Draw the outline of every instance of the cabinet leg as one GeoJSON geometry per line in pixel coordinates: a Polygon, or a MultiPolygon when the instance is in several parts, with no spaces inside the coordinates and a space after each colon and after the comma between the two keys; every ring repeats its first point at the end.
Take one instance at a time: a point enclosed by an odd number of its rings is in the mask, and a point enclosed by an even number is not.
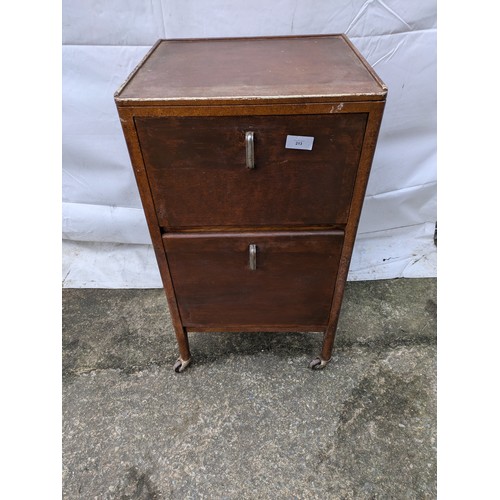
{"type": "Polygon", "coordinates": [[[333,348],[336,329],[336,321],[334,325],[329,325],[324,335],[321,356],[322,359],[330,361],[332,353],[333,348]]]}
{"type": "Polygon", "coordinates": [[[324,368],[331,360],[332,353],[335,335],[337,324],[337,319],[330,325],[329,325],[324,334],[321,354],[310,362],[309,367],[316,370],[324,368]]]}
{"type": "Polygon", "coordinates": [[[179,351],[180,356],[177,360],[174,365],[174,371],[178,373],[182,372],[188,367],[191,362],[191,355],[189,347],[188,337],[187,332],[185,328],[179,327],[180,328],[175,328],[175,330],[179,351]]]}

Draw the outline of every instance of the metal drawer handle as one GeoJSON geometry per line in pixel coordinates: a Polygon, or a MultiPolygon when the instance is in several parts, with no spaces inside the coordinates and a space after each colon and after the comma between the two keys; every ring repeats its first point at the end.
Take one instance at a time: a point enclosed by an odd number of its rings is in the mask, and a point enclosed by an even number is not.
{"type": "Polygon", "coordinates": [[[257,246],[254,244],[250,244],[249,247],[249,266],[251,270],[256,270],[257,266],[257,246]]]}
{"type": "Polygon", "coordinates": [[[246,158],[246,167],[250,169],[255,169],[254,148],[254,131],[250,131],[245,133],[246,158]]]}

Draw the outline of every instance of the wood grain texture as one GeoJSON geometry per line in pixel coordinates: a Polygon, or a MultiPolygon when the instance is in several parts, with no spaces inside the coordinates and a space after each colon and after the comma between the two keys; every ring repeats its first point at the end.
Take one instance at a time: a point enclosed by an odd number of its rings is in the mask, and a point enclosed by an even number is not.
{"type": "Polygon", "coordinates": [[[159,225],[166,227],[177,227],[240,225],[245,226],[278,225],[344,224],[347,219],[366,122],[367,114],[323,115],[252,117],[232,117],[136,118],[136,123],[156,209],[159,225]],[[286,135],[314,136],[312,151],[285,149],[286,135]],[[254,131],[255,169],[247,169],[245,163],[245,131],[254,131]]]}
{"type": "Polygon", "coordinates": [[[217,39],[162,40],[141,64],[141,71],[137,71],[115,97],[119,102],[131,104],[135,101],[154,100],[158,103],[165,102],[212,100],[232,102],[243,99],[254,100],[263,98],[292,100],[298,97],[313,99],[317,96],[326,96],[356,101],[358,95],[362,95],[365,100],[379,100],[385,95],[386,89],[351,48],[342,35],[323,35],[319,36],[305,36],[217,39]]]}
{"type": "Polygon", "coordinates": [[[187,235],[165,234],[163,238],[178,304],[183,324],[189,328],[200,326],[213,328],[222,327],[238,330],[254,327],[274,325],[284,327],[296,325],[327,326],[328,319],[343,238],[343,232],[318,232],[295,233],[236,233],[187,235]],[[251,270],[249,264],[249,244],[257,245],[256,270],[251,270]]]}

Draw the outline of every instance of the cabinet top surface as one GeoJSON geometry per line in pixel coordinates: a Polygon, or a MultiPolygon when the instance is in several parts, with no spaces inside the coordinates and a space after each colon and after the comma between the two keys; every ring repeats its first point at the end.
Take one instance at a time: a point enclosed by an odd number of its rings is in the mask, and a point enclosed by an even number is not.
{"type": "Polygon", "coordinates": [[[118,105],[211,103],[260,101],[283,102],[298,100],[308,102],[325,99],[358,101],[373,100],[384,100],[387,90],[382,81],[344,35],[320,35],[314,36],[217,39],[159,40],[116,93],[115,98],[118,105]]]}

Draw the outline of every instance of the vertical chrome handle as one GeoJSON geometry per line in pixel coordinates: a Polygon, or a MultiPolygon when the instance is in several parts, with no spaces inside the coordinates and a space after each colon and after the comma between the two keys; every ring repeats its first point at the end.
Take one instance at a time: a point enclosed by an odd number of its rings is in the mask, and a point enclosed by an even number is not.
{"type": "Polygon", "coordinates": [[[250,131],[245,133],[246,160],[246,167],[250,169],[255,169],[254,150],[254,131],[250,131]]]}
{"type": "Polygon", "coordinates": [[[249,247],[249,266],[251,270],[256,270],[257,266],[257,246],[254,244],[250,244],[249,247]]]}

